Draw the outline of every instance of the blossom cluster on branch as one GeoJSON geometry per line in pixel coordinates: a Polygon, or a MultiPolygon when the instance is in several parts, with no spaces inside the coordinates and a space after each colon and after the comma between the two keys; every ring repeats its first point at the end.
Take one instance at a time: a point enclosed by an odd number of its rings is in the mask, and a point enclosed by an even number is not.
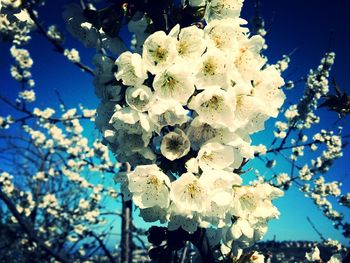
{"type": "MultiPolygon", "coordinates": [[[[68,109],[57,91],[61,112],[49,107],[42,109],[35,107],[36,97],[34,80],[30,71],[34,63],[28,50],[18,46],[26,43],[19,43],[20,32],[15,31],[12,38],[7,38],[13,45],[9,52],[15,61],[10,70],[11,76],[20,84],[15,102],[3,93],[0,97],[4,112],[8,112],[8,116],[0,116],[0,156],[1,160],[0,175],[1,225],[1,235],[9,234],[1,242],[1,260],[17,262],[23,262],[30,257],[37,261],[47,253],[60,262],[68,262],[68,255],[75,262],[89,262],[95,255],[94,249],[105,246],[104,238],[111,233],[108,218],[121,216],[118,210],[106,208],[106,202],[113,202],[117,205],[118,195],[112,176],[118,171],[120,164],[112,160],[107,148],[98,138],[88,139],[81,122],[95,122],[95,111],[81,106],[68,109]],[[16,258],[11,254],[16,250],[16,258]]],[[[9,12],[27,14],[27,10],[3,2],[2,11],[8,12],[1,17],[9,17],[9,12]]],[[[7,32],[1,32],[0,37],[6,37],[7,32]]],[[[12,27],[6,27],[9,31],[12,27]]]]}
{"type": "Polygon", "coordinates": [[[120,162],[129,162],[133,168],[132,172],[126,174],[120,173],[119,180],[123,185],[125,199],[131,197],[144,220],[150,222],[159,221],[168,223],[168,230],[181,228],[193,234],[198,227],[210,229],[216,238],[211,239],[213,247],[221,240],[238,255],[242,248],[250,246],[267,232],[267,220],[278,217],[279,213],[270,200],[283,195],[282,191],[267,184],[243,186],[240,174],[242,165],[258,151],[265,151],[264,147],[251,146],[250,135],[263,129],[265,121],[271,117],[276,117],[285,97],[280,87],[285,83],[275,65],[267,65],[267,60],[260,54],[265,40],[260,36],[251,36],[244,20],[239,17],[241,5],[218,6],[213,1],[207,8],[207,24],[204,29],[193,26],[181,28],[177,25],[168,33],[158,31],[148,36],[143,45],[142,55],[128,51],[121,54],[115,62],[117,67],[110,85],[99,85],[101,80],[108,81],[113,77],[114,61],[100,54],[95,57],[96,66],[95,79],[97,94],[102,100],[98,110],[97,125],[120,162]]]}
{"type": "MultiPolygon", "coordinates": [[[[133,224],[125,225],[134,203],[145,222],[159,222],[167,227],[151,227],[148,232],[148,240],[152,245],[148,255],[153,259],[169,259],[181,251],[183,261],[193,243],[202,261],[264,262],[264,255],[249,248],[266,234],[268,221],[279,216],[279,210],[272,204],[272,200],[282,196],[284,191],[295,185],[320,208],[326,217],[333,221],[336,228],[340,228],[346,238],[350,237],[350,224],[346,223],[344,215],[333,206],[331,198],[346,207],[350,207],[350,195],[342,193],[341,182],[335,181],[328,182],[325,174],[342,154],[344,133],[340,127],[338,132],[323,129],[317,134],[310,130],[321,122],[317,112],[320,103],[329,93],[328,77],[336,55],[331,52],[327,53],[316,70],[311,70],[305,80],[305,90],[299,102],[291,105],[286,109],[282,108],[287,90],[295,88],[297,82],[286,81],[281,77],[291,60],[287,55],[274,64],[269,63],[263,52],[266,48],[264,22],[259,12],[260,2],[256,2],[256,16],[253,20],[253,34],[247,29],[247,22],[240,17],[243,0],[128,1],[103,3],[94,0],[66,5],[63,15],[68,31],[88,48],[97,49],[93,60],[94,70],[81,63],[83,58],[77,49],[64,47],[64,35],[54,24],[46,28],[41,21],[37,7],[45,2],[40,0],[0,0],[0,40],[12,42],[10,53],[15,61],[10,71],[13,78],[21,84],[15,103],[1,94],[0,100],[13,111],[6,116],[0,116],[1,140],[6,143],[3,150],[8,156],[0,156],[9,162],[9,155],[18,156],[12,160],[12,170],[0,166],[0,199],[5,205],[4,216],[9,231],[19,226],[22,230],[20,240],[21,257],[45,252],[61,262],[94,260],[94,255],[100,248],[111,262],[115,262],[105,243],[113,228],[105,219],[104,215],[117,215],[123,219],[122,242],[128,237],[135,238],[146,248],[133,224]],[[30,33],[35,30],[53,45],[54,49],[83,71],[93,76],[94,91],[101,101],[96,111],[80,107],[68,109],[56,91],[62,112],[59,116],[54,108],[39,109],[32,104],[36,101],[35,83],[31,73],[33,61],[28,50],[20,46],[30,41],[30,33]],[[274,139],[270,145],[254,145],[251,135],[265,129],[265,121],[276,117],[281,111],[285,115],[275,123],[274,139]],[[273,174],[272,178],[258,175],[258,180],[248,183],[243,179],[254,159],[260,159],[273,174]],[[123,208],[128,204],[129,214],[110,211],[106,202],[116,201],[118,195],[114,183],[105,183],[106,173],[111,174],[120,185],[123,198],[123,208]],[[104,139],[89,141],[84,134],[83,119],[94,121],[104,139]],[[284,158],[283,171],[278,173],[273,171],[280,157],[284,158]],[[12,134],[17,126],[22,133],[18,137],[12,134]],[[118,161],[112,160],[107,148],[112,151],[118,161]],[[90,237],[96,242],[87,245],[90,237]],[[290,164],[290,173],[286,164],[290,164]]],[[[340,262],[347,250],[334,240],[327,240],[316,230],[325,246],[332,247],[334,254],[328,262],[340,262]]],[[[316,246],[305,255],[307,261],[316,262],[321,261],[320,252],[316,246]]],[[[132,251],[132,241],[121,245],[122,261],[124,250],[132,251]]],[[[190,260],[200,259],[197,252],[190,260]]]]}

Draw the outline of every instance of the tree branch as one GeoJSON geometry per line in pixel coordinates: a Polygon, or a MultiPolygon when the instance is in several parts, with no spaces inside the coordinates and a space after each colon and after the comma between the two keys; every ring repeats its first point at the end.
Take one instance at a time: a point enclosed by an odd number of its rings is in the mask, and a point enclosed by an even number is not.
{"type": "MultiPolygon", "coordinates": [[[[64,55],[64,49],[60,43],[53,39],[49,37],[48,33],[46,31],[39,21],[37,17],[30,6],[30,7],[27,8],[28,14],[29,12],[30,17],[33,21],[37,27],[39,31],[39,33],[43,35],[55,48],[55,50],[63,55],[64,55]]],[[[92,76],[94,76],[94,71],[89,67],[85,65],[80,62],[73,62],[73,64],[74,64],[84,71],[92,76]]]]}
{"type": "Polygon", "coordinates": [[[92,231],[90,232],[91,236],[93,236],[99,244],[102,249],[111,263],[116,263],[116,261],[110,253],[109,251],[106,247],[102,240],[93,232],[92,231]]]}
{"type": "Polygon", "coordinates": [[[25,220],[17,210],[15,206],[9,198],[0,189],[0,198],[6,205],[18,222],[19,224],[22,228],[28,235],[30,240],[34,241],[34,242],[50,255],[54,258],[60,262],[67,263],[71,262],[70,261],[68,256],[62,253],[58,253],[45,244],[36,234],[32,225],[26,220],[25,220]]]}

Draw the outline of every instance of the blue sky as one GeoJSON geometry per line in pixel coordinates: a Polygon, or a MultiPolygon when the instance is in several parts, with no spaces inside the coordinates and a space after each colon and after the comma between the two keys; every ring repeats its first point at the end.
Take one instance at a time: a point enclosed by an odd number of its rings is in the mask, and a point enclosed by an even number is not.
{"type": "MultiPolygon", "coordinates": [[[[295,80],[306,75],[309,69],[317,67],[322,56],[329,48],[336,53],[336,62],[331,74],[345,91],[350,92],[349,70],[350,66],[350,30],[348,18],[348,12],[350,5],[349,0],[281,0],[263,0],[262,10],[269,33],[267,37],[267,43],[269,47],[266,53],[271,62],[275,62],[283,55],[297,49],[293,55],[290,67],[286,73],[287,79],[295,80]],[[333,35],[330,41],[331,31],[333,35]]],[[[42,36],[34,34],[32,40],[27,47],[29,49],[34,62],[32,73],[36,82],[37,102],[38,107],[58,107],[58,102],[53,91],[55,87],[59,90],[68,107],[74,107],[79,103],[91,108],[96,108],[98,101],[95,95],[90,76],[82,72],[61,55],[53,51],[52,47],[42,36]]],[[[272,239],[274,235],[280,240],[314,240],[319,238],[306,221],[306,216],[310,217],[325,237],[332,237],[345,242],[340,233],[334,230],[331,222],[323,217],[321,212],[315,208],[311,200],[304,198],[295,186],[287,192],[285,197],[275,202],[281,212],[280,220],[276,220],[270,223],[270,229],[265,239],[272,239]]],[[[9,65],[13,62],[9,54],[10,45],[0,43],[0,94],[15,98],[19,88],[19,84],[10,78],[9,65]]],[[[343,159],[337,161],[333,170],[326,175],[329,181],[341,179],[344,183],[342,188],[344,192],[350,191],[350,185],[349,181],[350,169],[346,161],[350,158],[349,147],[345,152],[343,159]]],[[[39,11],[47,27],[52,24],[58,24],[61,30],[65,31],[64,25],[61,18],[61,3],[70,1],[54,1],[39,11]]],[[[95,51],[87,49],[67,35],[67,40],[64,45],[68,48],[76,48],[80,51],[83,63],[89,64],[95,51]]],[[[336,120],[337,114],[322,111],[322,122],[325,128],[336,120]]],[[[249,20],[253,13],[253,0],[246,0],[242,15],[245,19],[249,20]]],[[[256,136],[256,144],[271,140],[271,125],[267,125],[268,129],[262,134],[256,136]]],[[[303,87],[302,85],[293,90],[287,92],[288,100],[295,101],[302,93],[303,87]]],[[[344,129],[345,133],[350,134],[349,121],[347,121],[344,129]]],[[[0,115],[4,115],[9,110],[1,105],[0,115]]],[[[265,167],[257,163],[256,167],[264,174],[265,167]]],[[[342,208],[349,219],[350,212],[342,208]]]]}

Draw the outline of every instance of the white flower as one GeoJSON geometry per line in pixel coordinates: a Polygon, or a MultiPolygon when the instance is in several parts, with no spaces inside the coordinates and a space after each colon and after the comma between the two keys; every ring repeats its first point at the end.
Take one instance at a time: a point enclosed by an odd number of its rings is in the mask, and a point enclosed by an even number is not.
{"type": "Polygon", "coordinates": [[[77,233],[79,235],[83,235],[84,231],[88,228],[87,227],[82,225],[83,224],[77,224],[79,225],[75,225],[74,228],[75,233],[77,233]]]}
{"type": "Polygon", "coordinates": [[[233,186],[242,184],[242,180],[240,176],[231,172],[227,172],[222,170],[208,170],[203,173],[200,178],[200,181],[204,184],[209,186],[208,193],[209,200],[208,201],[210,208],[205,215],[207,220],[212,224],[222,227],[227,223],[231,223],[230,216],[225,216],[228,212],[231,205],[233,194],[233,186]]]}
{"type": "Polygon", "coordinates": [[[113,148],[112,148],[118,156],[118,160],[121,162],[130,162],[131,165],[146,164],[152,163],[156,160],[156,156],[148,146],[149,140],[149,135],[146,133],[128,133],[124,131],[119,131],[116,136],[112,142],[113,148]]]}
{"type": "Polygon", "coordinates": [[[148,112],[149,117],[157,127],[159,133],[161,128],[168,125],[173,126],[177,124],[180,125],[188,121],[189,119],[188,113],[189,111],[184,109],[180,103],[175,100],[157,100],[151,107],[148,112]]]}
{"type": "MultiPolygon", "coordinates": [[[[183,5],[206,7],[205,17],[207,24],[204,30],[193,26],[181,29],[178,24],[167,34],[159,30],[148,37],[143,45],[142,56],[126,52],[117,59],[118,71],[114,76],[124,83],[113,91],[104,84],[113,82],[114,65],[107,59],[99,59],[94,83],[105,108],[98,111],[97,124],[119,162],[128,162],[136,169],[126,176],[128,180],[121,180],[123,193],[132,198],[145,221],[167,223],[170,231],[180,228],[192,233],[199,227],[216,230],[215,246],[222,240],[238,261],[243,250],[261,238],[266,233],[268,220],[279,217],[278,211],[271,201],[284,193],[259,179],[247,186],[242,186],[242,178],[233,172],[244,163],[244,159],[253,158],[257,152],[266,153],[266,147],[253,146],[250,135],[264,127],[264,122],[272,116],[276,116],[284,100],[284,93],[279,89],[284,82],[275,66],[266,65],[267,59],[260,53],[265,46],[264,39],[259,36],[250,37],[248,29],[243,27],[246,22],[238,17],[244,0],[184,0],[183,5]],[[166,174],[159,169],[172,161],[174,168],[166,174]]],[[[141,47],[139,40],[146,36],[149,22],[142,14],[135,14],[129,26],[135,34],[132,43],[134,50],[141,47]]],[[[327,158],[337,153],[338,146],[334,146],[321,157],[327,158]]],[[[250,262],[262,262],[263,256],[252,252],[250,262]]],[[[336,185],[328,184],[328,193],[338,194],[336,185]]],[[[280,183],[286,183],[286,176],[279,176],[280,183]]]]}
{"type": "Polygon", "coordinates": [[[115,130],[107,129],[104,133],[105,138],[111,143],[112,148],[117,153],[119,161],[124,162],[129,162],[133,165],[140,164],[146,164],[154,161],[156,158],[155,154],[147,147],[150,141],[154,127],[147,114],[138,112],[128,107],[125,107],[116,111],[111,118],[110,122],[115,130]]]}
{"type": "Polygon", "coordinates": [[[177,41],[176,48],[179,56],[183,59],[187,60],[191,59],[191,63],[194,63],[193,59],[197,58],[203,54],[205,50],[206,46],[204,41],[203,40],[204,32],[200,29],[195,26],[191,26],[189,27],[183,28],[179,34],[178,39],[178,43],[177,41]]]}
{"type": "Polygon", "coordinates": [[[235,119],[235,123],[239,128],[243,128],[249,123],[251,119],[253,119],[254,115],[264,110],[263,107],[265,106],[263,101],[260,99],[256,97],[249,95],[245,95],[244,94],[236,96],[236,104],[235,119]]]}
{"type": "Polygon", "coordinates": [[[67,49],[64,50],[64,56],[66,56],[71,62],[76,63],[80,62],[80,56],[78,50],[77,50],[73,48],[71,50],[67,49]]]}
{"type": "Polygon", "coordinates": [[[197,69],[196,78],[195,84],[197,89],[201,90],[202,89],[212,89],[212,86],[218,86],[221,88],[226,89],[228,84],[227,79],[227,68],[226,61],[227,59],[224,53],[218,49],[214,48],[210,48],[202,57],[197,69]]]}
{"type": "Polygon", "coordinates": [[[153,94],[150,88],[144,85],[140,85],[135,87],[130,87],[126,90],[125,95],[126,102],[127,102],[130,107],[140,112],[143,112],[148,110],[151,105],[153,101],[153,94]]]}
{"type": "Polygon", "coordinates": [[[170,36],[168,36],[162,31],[157,31],[147,38],[143,46],[143,50],[142,57],[148,71],[154,74],[158,72],[162,71],[173,61],[177,54],[176,49],[176,39],[170,36]]]}
{"type": "Polygon", "coordinates": [[[232,253],[238,257],[241,255],[243,249],[253,245],[256,242],[260,240],[265,233],[266,235],[267,228],[267,224],[265,220],[258,221],[254,220],[254,221],[247,220],[242,218],[238,218],[230,227],[226,227],[222,228],[223,235],[224,241],[231,249],[232,253]]]}
{"type": "Polygon", "coordinates": [[[172,132],[170,132],[166,134],[163,138],[160,149],[163,156],[164,156],[169,160],[174,161],[172,160],[178,159],[184,156],[189,152],[190,148],[190,142],[188,138],[184,132],[181,129],[177,128],[172,132]]]}
{"type": "Polygon", "coordinates": [[[142,84],[145,79],[147,78],[146,69],[144,68],[142,59],[140,55],[136,53],[132,53],[128,51],[121,54],[116,61],[116,65],[118,66],[118,71],[115,75],[115,76],[117,80],[121,80],[124,85],[134,86],[140,84],[142,84]]]}
{"type": "Polygon", "coordinates": [[[320,252],[317,246],[315,247],[310,251],[312,252],[309,252],[305,253],[305,258],[310,262],[322,262],[321,258],[320,257],[320,252]]]}
{"type": "Polygon", "coordinates": [[[217,20],[213,20],[205,27],[204,31],[208,40],[211,45],[223,51],[228,52],[228,55],[232,56],[232,53],[236,53],[239,48],[238,45],[238,41],[244,37],[244,34],[249,32],[249,30],[240,26],[241,24],[245,24],[247,22],[242,19],[233,19],[227,18],[229,19],[217,20]]]}
{"type": "Polygon", "coordinates": [[[34,90],[25,90],[21,92],[19,92],[19,97],[28,102],[34,102],[36,98],[36,94],[35,94],[34,90]]]}
{"type": "Polygon", "coordinates": [[[29,53],[28,50],[24,49],[19,49],[14,46],[12,46],[10,50],[11,54],[15,59],[21,69],[27,69],[31,68],[34,62],[33,61],[31,58],[29,53]]]}
{"type": "Polygon", "coordinates": [[[229,142],[235,139],[237,135],[226,128],[218,128],[220,127],[215,128],[203,121],[201,121],[199,117],[196,117],[191,123],[187,130],[187,134],[191,142],[191,146],[194,150],[198,150],[202,145],[208,142],[216,142],[220,143],[229,142]]]}
{"type": "Polygon", "coordinates": [[[48,27],[47,33],[48,37],[52,39],[53,40],[54,40],[59,43],[62,43],[63,41],[62,33],[59,31],[56,25],[52,25],[48,27]]]}
{"type": "Polygon", "coordinates": [[[51,117],[55,112],[56,111],[50,108],[47,108],[43,111],[39,110],[41,109],[35,108],[33,110],[33,114],[39,117],[41,117],[47,119],[51,117]]]}
{"type": "Polygon", "coordinates": [[[171,199],[174,204],[176,208],[176,213],[186,215],[191,214],[194,212],[204,212],[207,208],[207,190],[208,192],[207,186],[201,183],[201,181],[191,173],[183,173],[176,181],[172,182],[171,187],[171,199]]]}
{"type": "Polygon", "coordinates": [[[113,126],[117,131],[121,129],[126,131],[138,133],[143,132],[139,128],[143,129],[146,133],[150,133],[154,130],[153,124],[150,120],[147,114],[138,112],[130,107],[123,107],[125,108],[120,108],[116,110],[110,119],[109,123],[113,125],[113,126]]]}
{"type": "Polygon", "coordinates": [[[233,212],[236,216],[247,218],[257,218],[266,220],[267,219],[278,218],[279,212],[276,207],[272,204],[271,200],[275,198],[279,197],[283,195],[283,191],[270,185],[266,183],[264,184],[259,184],[255,186],[248,186],[236,187],[234,190],[234,198],[232,206],[233,212]]]}
{"type": "Polygon", "coordinates": [[[185,105],[190,96],[192,95],[195,89],[194,84],[194,80],[192,76],[188,71],[185,66],[180,63],[179,64],[175,64],[165,70],[161,73],[156,75],[154,79],[153,86],[155,90],[155,96],[162,99],[174,99],[178,101],[182,104],[185,105]]]}
{"type": "Polygon", "coordinates": [[[267,119],[269,119],[269,116],[260,112],[255,112],[257,113],[254,113],[250,120],[246,125],[244,128],[244,129],[247,133],[252,134],[259,131],[263,130],[265,128],[264,124],[267,119]]]}
{"type": "Polygon", "coordinates": [[[204,145],[203,145],[199,151],[198,154],[199,165],[202,170],[215,169],[224,169],[228,167],[233,163],[234,159],[234,152],[232,146],[225,146],[221,144],[217,143],[208,143],[204,145]]]}
{"type": "Polygon", "coordinates": [[[241,218],[238,218],[232,225],[230,229],[230,234],[232,235],[232,239],[236,240],[244,236],[249,239],[253,239],[254,234],[254,230],[250,223],[245,219],[241,218]]]}
{"type": "Polygon", "coordinates": [[[198,114],[201,121],[209,124],[213,126],[213,127],[222,126],[230,128],[234,128],[234,113],[235,101],[232,95],[216,86],[208,88],[194,97],[189,104],[189,108],[194,109],[198,114]]]}
{"type": "Polygon", "coordinates": [[[205,17],[206,21],[210,21],[216,19],[231,18],[235,18],[239,16],[243,3],[244,0],[210,0],[212,1],[208,2],[207,3],[205,14],[205,17]]]}
{"type": "MultiPolygon", "coordinates": [[[[201,176],[201,181],[203,182],[207,182],[210,187],[211,192],[219,192],[222,190],[226,191],[228,190],[232,191],[232,187],[234,186],[238,186],[242,184],[242,179],[239,175],[232,172],[230,172],[222,170],[218,170],[212,169],[214,170],[208,170],[204,172],[201,176]]],[[[223,202],[232,202],[229,200],[223,200],[223,202]]]]}
{"type": "Polygon", "coordinates": [[[185,166],[188,172],[195,174],[197,174],[199,171],[199,167],[198,160],[196,158],[192,158],[188,160],[185,164],[185,166]]]}
{"type": "Polygon", "coordinates": [[[259,72],[258,78],[254,80],[254,87],[252,91],[252,95],[258,98],[262,103],[263,101],[264,106],[260,108],[260,111],[265,114],[272,117],[276,117],[279,113],[279,109],[282,105],[285,99],[285,96],[283,92],[280,88],[284,84],[284,80],[281,77],[279,72],[272,66],[271,66],[259,72]]]}
{"type": "Polygon", "coordinates": [[[33,175],[33,179],[38,180],[40,180],[47,181],[47,177],[45,173],[43,171],[39,171],[39,173],[38,171],[34,177],[33,175]]]}
{"type": "Polygon", "coordinates": [[[281,186],[287,183],[291,183],[290,181],[291,179],[287,173],[282,173],[278,174],[278,175],[276,179],[277,181],[277,185],[280,186],[281,186]]]}
{"type": "Polygon", "coordinates": [[[237,53],[233,54],[235,55],[234,64],[242,76],[243,79],[250,82],[261,69],[266,62],[266,59],[261,56],[260,53],[264,45],[264,39],[260,36],[255,35],[249,39],[243,40],[245,41],[240,41],[240,46],[237,53]]]}
{"type": "Polygon", "coordinates": [[[133,200],[136,205],[141,208],[147,208],[157,206],[161,208],[168,208],[170,199],[169,198],[170,181],[167,175],[164,174],[157,165],[140,165],[132,172],[127,174],[129,183],[128,184],[129,191],[133,194],[133,200]]]}
{"type": "Polygon", "coordinates": [[[218,129],[213,128],[213,127],[206,123],[201,121],[197,116],[191,123],[190,126],[187,131],[187,134],[191,142],[191,147],[195,150],[197,150],[204,144],[209,140],[216,137],[218,134],[220,130],[218,129]]]}

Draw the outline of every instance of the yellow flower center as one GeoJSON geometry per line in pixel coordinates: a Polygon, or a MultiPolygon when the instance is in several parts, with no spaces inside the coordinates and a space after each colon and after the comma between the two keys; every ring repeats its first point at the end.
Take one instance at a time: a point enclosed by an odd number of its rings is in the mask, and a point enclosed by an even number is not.
{"type": "Polygon", "coordinates": [[[156,62],[161,62],[166,60],[168,53],[168,51],[164,48],[160,46],[159,46],[153,51],[150,52],[153,53],[153,56],[156,62]]]}
{"type": "Polygon", "coordinates": [[[222,104],[224,100],[222,97],[216,96],[214,95],[211,99],[201,104],[201,107],[207,108],[207,109],[215,111],[223,109],[222,108],[222,104]]]}
{"type": "Polygon", "coordinates": [[[205,151],[202,157],[203,160],[209,161],[213,161],[214,157],[213,158],[213,153],[206,151],[205,151]]]}
{"type": "Polygon", "coordinates": [[[164,78],[164,81],[163,88],[166,88],[170,90],[174,90],[178,83],[179,83],[178,80],[171,75],[170,74],[166,74],[164,78]]]}
{"type": "Polygon", "coordinates": [[[149,175],[147,180],[147,184],[149,184],[153,186],[157,189],[161,186],[161,181],[156,177],[158,176],[153,175],[149,175]]]}
{"type": "Polygon", "coordinates": [[[207,59],[203,64],[203,66],[202,70],[205,76],[211,75],[211,76],[215,75],[216,69],[217,71],[217,66],[214,62],[212,58],[207,59]]]}
{"type": "Polygon", "coordinates": [[[178,52],[181,55],[185,55],[183,54],[187,53],[189,45],[188,46],[188,42],[184,41],[180,41],[177,48],[178,52]]]}
{"type": "Polygon", "coordinates": [[[200,187],[198,187],[198,185],[194,182],[189,184],[186,187],[186,188],[185,192],[190,195],[191,198],[195,198],[201,191],[200,187]]]}

